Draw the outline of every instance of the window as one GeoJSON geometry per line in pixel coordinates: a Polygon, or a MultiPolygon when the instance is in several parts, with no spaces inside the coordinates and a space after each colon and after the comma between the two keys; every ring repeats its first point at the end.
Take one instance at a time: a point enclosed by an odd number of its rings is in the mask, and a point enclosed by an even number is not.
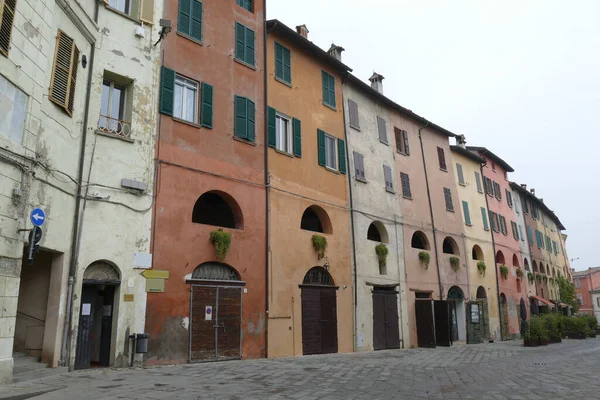
{"type": "Polygon", "coordinates": [[[574,280],[575,289],[576,288],[580,288],[581,286],[580,279],[578,278],[574,280]]]}
{"type": "Polygon", "coordinates": [[[392,175],[391,169],[388,165],[383,165],[384,176],[385,184],[385,190],[391,193],[394,193],[392,175]]]}
{"type": "MultiPolygon", "coordinates": [[[[64,110],[70,116],[72,116],[74,104],[78,64],[79,64],[79,51],[75,44],[74,40],[68,36],[63,31],[58,30],[52,76],[49,93],[49,100],[53,102],[64,110]]],[[[4,22],[2,22],[2,30],[4,27],[4,22]]]]}
{"type": "Polygon", "coordinates": [[[466,225],[471,226],[471,220],[469,210],[468,202],[464,201],[462,201],[463,210],[465,222],[466,225]]]}
{"type": "Polygon", "coordinates": [[[125,14],[129,14],[130,12],[130,4],[129,0],[108,0],[108,4],[110,7],[115,9],[125,14]]]}
{"type": "Polygon", "coordinates": [[[445,150],[437,146],[437,152],[438,156],[439,166],[441,170],[446,171],[447,169],[444,151],[445,150]]]}
{"type": "Polygon", "coordinates": [[[100,114],[98,124],[98,128],[102,131],[126,138],[130,138],[130,122],[125,121],[126,101],[126,87],[108,79],[103,79],[100,114]]]}
{"type": "Polygon", "coordinates": [[[276,42],[275,45],[275,77],[280,80],[286,83],[291,84],[291,59],[290,50],[280,44],[276,42]]]}
{"type": "Polygon", "coordinates": [[[178,32],[198,41],[202,41],[202,30],[203,6],[201,2],[197,0],[179,0],[179,6],[177,28],[178,32]]]}
{"type": "Polygon", "coordinates": [[[333,232],[331,221],[326,211],[322,208],[316,205],[312,205],[305,210],[302,216],[301,223],[301,229],[324,233],[328,234],[332,234],[333,232]]]}
{"type": "Polygon", "coordinates": [[[236,32],[235,55],[236,60],[240,61],[251,66],[255,66],[255,36],[254,31],[248,28],[241,24],[236,22],[236,32]]]}
{"type": "Polygon", "coordinates": [[[408,155],[410,154],[408,135],[407,131],[394,127],[395,138],[396,142],[396,148],[397,152],[401,154],[408,155]]]}
{"type": "Polygon", "coordinates": [[[507,203],[511,209],[513,206],[512,195],[510,191],[507,189],[505,189],[505,191],[507,203]]]}
{"type": "Polygon", "coordinates": [[[494,190],[493,181],[490,179],[486,177],[484,177],[485,188],[486,192],[490,197],[494,197],[494,190]]]}
{"type": "Polygon", "coordinates": [[[583,305],[583,298],[582,294],[577,294],[577,300],[579,305],[583,305]]]}
{"type": "Polygon", "coordinates": [[[322,81],[323,103],[333,108],[337,107],[336,106],[335,89],[335,80],[333,76],[322,70],[322,81]]]}
{"type": "Polygon", "coordinates": [[[426,235],[423,232],[419,231],[415,231],[412,236],[411,239],[411,247],[414,248],[419,249],[428,250],[430,249],[429,242],[426,235]]]}
{"type": "Polygon", "coordinates": [[[255,142],[255,103],[245,97],[235,96],[234,99],[234,135],[239,138],[244,139],[250,142],[255,142]]]}
{"type": "Polygon", "coordinates": [[[355,178],[360,181],[366,182],[365,172],[364,165],[364,156],[361,154],[357,152],[353,152],[354,165],[355,171],[355,178]]]}
{"type": "Polygon", "coordinates": [[[405,173],[400,174],[401,178],[402,194],[404,198],[412,199],[411,189],[410,184],[410,180],[409,175],[405,173]]]}
{"type": "Polygon", "coordinates": [[[495,163],[492,162],[491,164],[493,172],[494,171],[495,172],[496,171],[496,167],[495,163]]]}
{"type": "Polygon", "coordinates": [[[479,172],[475,171],[474,174],[475,174],[475,178],[477,190],[479,193],[483,193],[482,185],[481,180],[481,176],[479,172]]]}
{"type": "Polygon", "coordinates": [[[500,226],[502,234],[506,236],[508,235],[507,225],[506,218],[502,216],[499,216],[500,220],[500,226]]]}
{"type": "Polygon", "coordinates": [[[529,213],[528,202],[526,198],[521,197],[521,201],[524,213],[527,214],[529,213]]]}
{"type": "Polygon", "coordinates": [[[336,155],[336,140],[332,137],[327,135],[325,136],[326,146],[326,166],[333,169],[337,169],[336,162],[337,162],[336,155]]]}
{"type": "Polygon", "coordinates": [[[253,12],[253,0],[236,0],[237,5],[238,5],[244,8],[250,12],[253,12]]]}
{"type": "Polygon", "coordinates": [[[198,83],[176,74],[175,79],[174,97],[173,110],[173,117],[193,123],[197,123],[198,103],[198,83]]]}
{"type": "Polygon", "coordinates": [[[600,297],[595,298],[597,299],[597,304],[599,308],[600,306],[600,297]]]}
{"type": "Polygon", "coordinates": [[[377,121],[379,140],[382,142],[386,144],[388,143],[387,138],[387,127],[386,120],[378,116],[377,117],[377,121]]]}
{"type": "Polygon", "coordinates": [[[489,214],[491,225],[492,230],[496,232],[500,232],[500,228],[499,224],[498,215],[495,213],[491,211],[489,211],[489,214]]]}
{"type": "Polygon", "coordinates": [[[523,227],[520,225],[518,225],[520,239],[524,242],[525,240],[524,232],[523,231],[523,227]]]}
{"type": "Polygon", "coordinates": [[[515,240],[519,240],[519,232],[517,226],[517,225],[515,222],[511,221],[511,227],[513,236],[515,240]]]}
{"type": "Polygon", "coordinates": [[[22,143],[28,96],[0,74],[0,92],[2,96],[1,102],[3,110],[0,114],[0,134],[5,136],[18,143],[22,143]]]}
{"type": "Polygon", "coordinates": [[[348,102],[349,114],[350,122],[350,126],[355,129],[360,130],[359,118],[358,111],[358,104],[353,101],[349,99],[348,102]]]}
{"type": "Polygon", "coordinates": [[[198,198],[194,206],[192,214],[192,222],[195,223],[218,226],[228,228],[243,229],[243,216],[240,207],[233,197],[226,193],[218,191],[211,191],[205,193],[198,198]]]}
{"type": "Polygon", "coordinates": [[[555,255],[559,254],[558,253],[558,248],[557,243],[556,241],[552,241],[553,249],[555,255]]]}
{"type": "Polygon", "coordinates": [[[495,182],[493,182],[494,195],[497,199],[501,201],[502,199],[502,195],[501,188],[499,184],[495,182]]]}
{"type": "Polygon", "coordinates": [[[527,230],[527,237],[528,235],[530,245],[533,245],[534,243],[533,235],[532,230],[533,229],[529,226],[526,226],[527,230]]]}
{"type": "Polygon", "coordinates": [[[456,163],[457,172],[458,178],[458,183],[461,185],[465,186],[465,182],[464,177],[462,165],[458,163],[456,163]]]}
{"type": "Polygon", "coordinates": [[[487,216],[487,212],[485,208],[483,207],[481,207],[481,212],[484,229],[487,231],[489,228],[487,216]]]}
{"type": "Polygon", "coordinates": [[[546,241],[546,248],[550,253],[552,250],[552,242],[549,236],[546,235],[545,237],[546,241]]]}
{"type": "Polygon", "coordinates": [[[292,139],[291,122],[289,117],[284,116],[280,114],[276,114],[276,149],[289,154],[292,153],[292,139]]]}
{"type": "Polygon", "coordinates": [[[460,253],[459,248],[457,243],[453,238],[448,236],[444,239],[442,249],[444,254],[450,254],[459,255],[460,253]]]}
{"type": "Polygon", "coordinates": [[[336,142],[336,138],[327,134],[323,130],[317,129],[318,143],[318,159],[319,165],[323,166],[331,170],[339,170],[340,173],[345,174],[346,172],[346,149],[344,140],[338,138],[336,142]]]}
{"type": "Polygon", "coordinates": [[[0,0],[0,51],[4,56],[8,56],[8,52],[10,47],[12,29],[16,6],[16,0],[0,0]]]}
{"type": "Polygon", "coordinates": [[[451,192],[449,188],[443,188],[445,200],[446,208],[449,211],[454,211],[453,205],[451,192]]]}

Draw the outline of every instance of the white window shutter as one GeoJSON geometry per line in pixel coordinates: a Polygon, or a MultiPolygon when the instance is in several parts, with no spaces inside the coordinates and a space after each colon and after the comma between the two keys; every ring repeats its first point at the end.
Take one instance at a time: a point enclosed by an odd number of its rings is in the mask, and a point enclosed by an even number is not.
{"type": "Polygon", "coordinates": [[[140,15],[139,19],[144,22],[151,25],[154,23],[154,0],[140,0],[140,15]]]}

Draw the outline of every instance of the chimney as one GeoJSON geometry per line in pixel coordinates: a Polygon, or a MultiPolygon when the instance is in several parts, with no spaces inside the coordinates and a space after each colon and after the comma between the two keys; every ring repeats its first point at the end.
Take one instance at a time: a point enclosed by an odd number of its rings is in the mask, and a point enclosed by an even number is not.
{"type": "Polygon", "coordinates": [[[534,195],[535,197],[535,188],[531,188],[533,189],[530,189],[530,193],[534,195]]]}
{"type": "Polygon", "coordinates": [[[328,54],[338,60],[341,61],[342,59],[341,53],[346,50],[343,47],[335,45],[333,42],[332,44],[328,51],[328,54]]]}
{"type": "Polygon", "coordinates": [[[298,34],[299,34],[305,38],[307,38],[309,31],[306,26],[307,25],[301,24],[303,25],[296,26],[296,30],[298,34]]]}
{"type": "Polygon", "coordinates": [[[382,82],[384,78],[383,76],[375,72],[374,72],[372,76],[368,79],[371,83],[371,87],[381,94],[383,94],[383,89],[382,82]]]}
{"type": "Polygon", "coordinates": [[[466,140],[465,136],[461,134],[461,135],[456,136],[456,144],[460,147],[464,149],[466,149],[466,140]]]}
{"type": "Polygon", "coordinates": [[[519,185],[524,189],[527,190],[527,186],[528,185],[524,184],[519,185]]]}
{"type": "Polygon", "coordinates": [[[539,198],[540,202],[544,203],[544,202],[543,198],[539,198]]]}

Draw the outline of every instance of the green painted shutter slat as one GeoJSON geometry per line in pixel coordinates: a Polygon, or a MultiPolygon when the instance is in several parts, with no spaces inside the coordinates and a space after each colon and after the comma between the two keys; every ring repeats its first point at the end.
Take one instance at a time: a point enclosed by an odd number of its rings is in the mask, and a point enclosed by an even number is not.
{"type": "Polygon", "coordinates": [[[334,107],[336,107],[335,90],[335,80],[333,76],[329,75],[329,83],[328,87],[329,93],[329,104],[334,107]]]}
{"type": "Polygon", "coordinates": [[[275,148],[276,146],[276,111],[273,107],[268,107],[267,116],[267,138],[268,146],[275,148]]]}
{"type": "Polygon", "coordinates": [[[247,130],[247,139],[252,142],[255,142],[255,103],[248,99],[247,100],[247,119],[248,123],[247,130]]]}
{"type": "Polygon", "coordinates": [[[468,202],[464,201],[462,201],[464,216],[466,225],[471,225],[470,212],[469,214],[468,202]]]}
{"type": "Polygon", "coordinates": [[[458,178],[459,184],[465,185],[463,170],[462,165],[457,163],[456,165],[457,169],[458,178]]]}
{"type": "Polygon", "coordinates": [[[326,160],[325,139],[325,132],[319,129],[317,130],[318,140],[318,161],[319,165],[324,166],[326,165],[326,160]]]}
{"type": "Polygon", "coordinates": [[[235,100],[234,106],[235,110],[234,135],[241,138],[247,138],[247,108],[246,99],[243,97],[235,96],[235,100]]]}
{"type": "Polygon", "coordinates": [[[301,125],[301,121],[295,118],[294,117],[292,121],[293,135],[293,151],[294,155],[298,157],[302,157],[302,146],[301,125]]]}
{"type": "Polygon", "coordinates": [[[488,220],[487,217],[487,213],[485,208],[481,207],[481,211],[484,228],[485,230],[489,230],[488,220]]]}
{"type": "Polygon", "coordinates": [[[338,138],[338,147],[339,169],[340,173],[345,174],[346,174],[346,151],[345,144],[344,140],[338,138]]]}
{"type": "Polygon", "coordinates": [[[322,71],[322,90],[323,102],[327,103],[328,101],[329,96],[328,85],[329,81],[328,80],[328,74],[324,71],[322,71]]]}
{"type": "Polygon", "coordinates": [[[291,57],[290,50],[286,48],[283,48],[283,80],[289,83],[291,83],[291,57]]]}
{"type": "Polygon", "coordinates": [[[163,66],[161,72],[161,81],[160,104],[160,112],[169,115],[173,115],[174,92],[175,78],[175,71],[163,66]]]}
{"type": "Polygon", "coordinates": [[[178,21],[178,28],[177,26],[178,31],[185,34],[189,36],[190,34],[190,28],[191,14],[190,16],[191,8],[191,0],[179,0],[178,21]]]}
{"type": "Polygon", "coordinates": [[[191,0],[191,17],[189,33],[191,37],[200,41],[202,40],[202,20],[203,6],[201,2],[197,0],[191,0]]]}
{"type": "Polygon", "coordinates": [[[213,128],[213,87],[208,84],[203,82],[201,85],[201,125],[209,128],[213,128]]]}
{"type": "Polygon", "coordinates": [[[242,61],[245,61],[245,27],[241,24],[236,22],[236,31],[235,58],[242,61]]]}
{"type": "Polygon", "coordinates": [[[244,61],[251,65],[255,65],[255,35],[253,30],[245,28],[245,54],[244,61]]]}
{"type": "Polygon", "coordinates": [[[279,43],[275,43],[275,76],[280,79],[284,80],[284,75],[283,70],[284,66],[283,57],[283,47],[279,43]]]}

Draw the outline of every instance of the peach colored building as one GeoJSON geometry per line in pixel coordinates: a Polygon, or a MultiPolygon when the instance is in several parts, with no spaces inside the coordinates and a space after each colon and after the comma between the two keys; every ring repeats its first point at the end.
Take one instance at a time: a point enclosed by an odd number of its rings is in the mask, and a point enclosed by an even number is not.
{"type": "Polygon", "coordinates": [[[583,314],[588,314],[593,315],[595,308],[600,308],[600,304],[594,304],[591,292],[592,291],[600,289],[600,266],[581,271],[576,271],[574,274],[574,284],[577,300],[580,306],[578,313],[583,314]]]}

